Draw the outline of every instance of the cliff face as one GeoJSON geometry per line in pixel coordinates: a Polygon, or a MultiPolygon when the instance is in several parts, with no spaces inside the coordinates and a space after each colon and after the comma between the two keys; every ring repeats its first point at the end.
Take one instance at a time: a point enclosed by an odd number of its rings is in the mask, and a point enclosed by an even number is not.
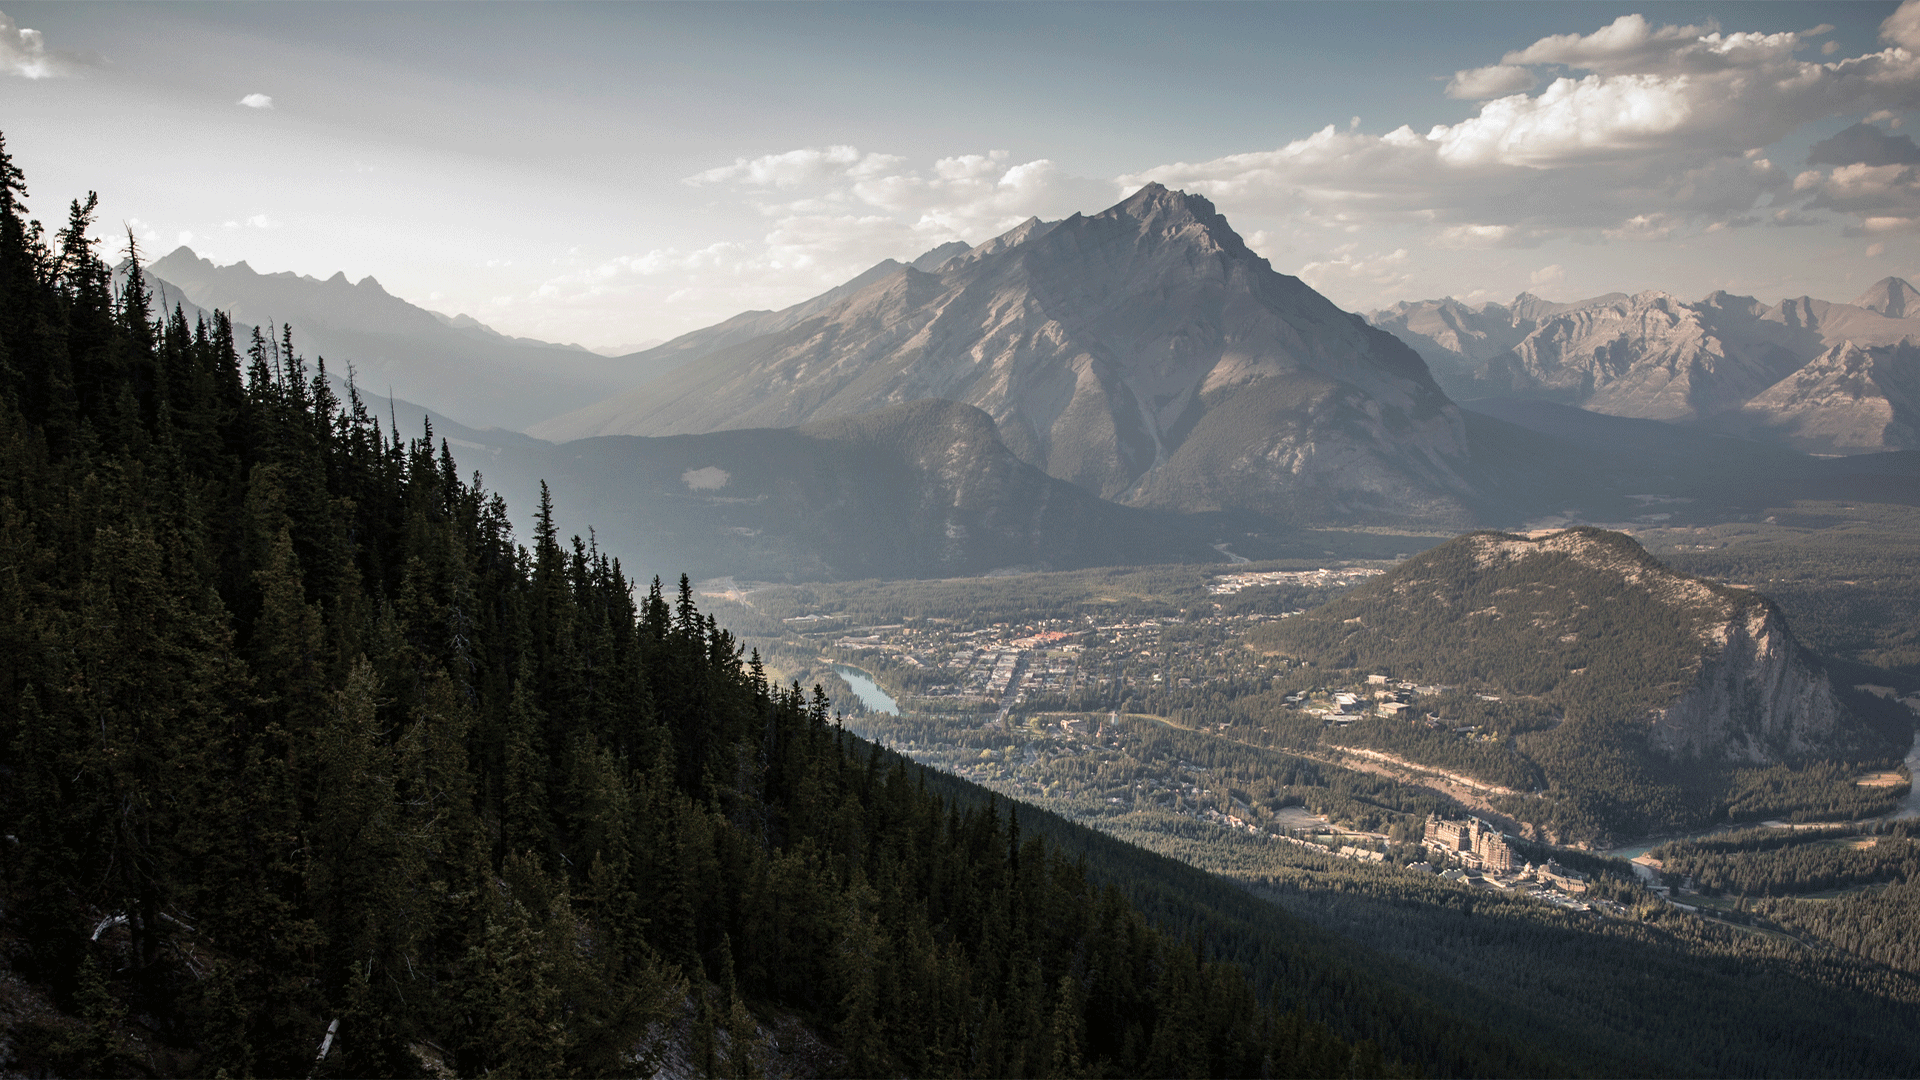
{"type": "Polygon", "coordinates": [[[1653,712],[1649,732],[1650,747],[1671,757],[1765,764],[1833,750],[1846,712],[1825,674],[1811,666],[1772,604],[1762,602],[1737,611],[1707,634],[1708,649],[1693,687],[1671,705],[1653,712]]]}

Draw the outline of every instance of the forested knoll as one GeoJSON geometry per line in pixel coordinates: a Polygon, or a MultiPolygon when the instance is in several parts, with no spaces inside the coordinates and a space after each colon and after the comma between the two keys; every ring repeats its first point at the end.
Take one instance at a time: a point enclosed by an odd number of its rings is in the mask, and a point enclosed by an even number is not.
{"type": "MultiPolygon", "coordinates": [[[[1819,662],[1785,634],[1784,624],[1762,596],[1673,573],[1623,534],[1578,528],[1538,541],[1492,533],[1470,534],[1414,557],[1394,571],[1304,615],[1258,628],[1247,639],[1255,649],[1309,661],[1317,679],[1373,673],[1451,688],[1451,693],[1412,702],[1413,720],[1361,720],[1327,738],[1374,747],[1520,791],[1494,800],[1500,810],[1566,840],[1627,838],[1719,820],[1757,819],[1774,814],[1851,817],[1884,811],[1884,798],[1847,783],[1848,763],[1891,760],[1911,737],[1910,717],[1827,679],[1819,662]],[[1781,638],[1767,645],[1784,676],[1762,678],[1760,646],[1737,650],[1755,625],[1781,638]],[[1711,717],[1712,687],[1702,690],[1707,669],[1729,686],[1724,717],[1711,717]],[[1658,744],[1676,727],[1694,742],[1678,751],[1658,744]],[[1734,754],[1756,749],[1772,756],[1742,765],[1734,754]]],[[[1303,716],[1254,700],[1244,709],[1254,721],[1299,741],[1303,716]]]]}
{"type": "Polygon", "coordinates": [[[528,546],[516,542],[505,503],[457,475],[446,447],[384,431],[353,392],[341,402],[284,335],[237,352],[228,320],[152,322],[137,272],[118,296],[89,238],[91,199],[51,237],[25,218],[22,175],[0,151],[0,709],[8,751],[0,770],[0,941],[10,972],[0,989],[5,1069],[52,1075],[597,1074],[648,1070],[668,1032],[698,1072],[744,1075],[761,1066],[760,1020],[797,1019],[832,1043],[832,1064],[851,1075],[1380,1074],[1395,1068],[1363,1037],[1380,1032],[1393,1056],[1427,1072],[1538,1073],[1547,1057],[1493,1038],[1289,938],[1285,916],[1197,898],[1193,876],[1089,842],[1073,850],[1021,831],[975,787],[921,776],[836,729],[824,697],[773,685],[690,595],[636,594],[616,562],[587,542],[562,543],[543,503],[528,546]],[[1169,935],[1096,880],[1127,879],[1169,935]],[[1212,956],[1263,960],[1264,1006],[1241,970],[1212,956]]]}

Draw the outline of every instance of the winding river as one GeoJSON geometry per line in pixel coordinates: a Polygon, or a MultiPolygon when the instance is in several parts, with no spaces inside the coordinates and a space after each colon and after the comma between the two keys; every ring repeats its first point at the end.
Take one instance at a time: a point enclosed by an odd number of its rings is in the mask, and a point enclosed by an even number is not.
{"type": "MultiPolygon", "coordinates": [[[[1758,823],[1744,822],[1733,825],[1725,825],[1688,835],[1647,838],[1625,847],[1602,851],[1601,854],[1621,858],[1632,859],[1662,844],[1676,840],[1694,840],[1740,829],[1754,828],[1758,823]]],[[[1861,822],[1901,820],[1920,817],[1920,783],[1911,784],[1908,793],[1893,811],[1879,818],[1867,819],[1861,822]]],[[[1914,740],[1904,763],[1910,777],[1920,777],[1920,728],[1917,728],[1914,740]]]]}
{"type": "Polygon", "coordinates": [[[870,712],[898,716],[900,711],[897,702],[881,689],[868,672],[848,665],[834,664],[833,669],[852,689],[854,694],[870,712]]]}

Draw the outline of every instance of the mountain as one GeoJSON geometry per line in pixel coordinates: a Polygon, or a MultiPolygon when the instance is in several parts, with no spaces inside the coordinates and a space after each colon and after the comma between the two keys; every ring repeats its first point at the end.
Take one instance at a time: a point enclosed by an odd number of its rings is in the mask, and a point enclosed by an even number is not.
{"type": "Polygon", "coordinates": [[[291,324],[299,350],[325,359],[333,372],[344,374],[351,364],[363,389],[433,402],[437,408],[474,426],[517,428],[597,399],[631,383],[628,362],[604,358],[579,348],[502,335],[467,316],[448,316],[422,309],[389,294],[370,276],[354,284],[339,272],[325,281],[288,272],[261,275],[244,262],[219,267],[183,246],[146,267],[157,297],[174,294],[200,308],[225,310],[240,324],[263,327],[291,324]]]}
{"type": "Polygon", "coordinates": [[[1740,419],[1784,443],[1809,452],[1847,454],[1920,448],[1920,348],[1908,343],[1863,347],[1848,341],[1835,346],[1744,404],[1740,419]]]}
{"type": "Polygon", "coordinates": [[[1920,292],[1902,279],[1894,277],[1888,277],[1876,283],[1852,302],[1853,306],[1873,311],[1891,319],[1902,320],[1908,318],[1910,310],[1915,316],[1920,316],[1920,306],[1914,302],[1920,299],[1920,292]]]}
{"type": "Polygon", "coordinates": [[[1693,304],[1659,291],[1601,296],[1569,304],[1550,304],[1524,293],[1509,307],[1491,303],[1468,307],[1451,298],[1398,305],[1368,314],[1370,322],[1397,335],[1426,359],[1440,385],[1458,399],[1510,396],[1557,402],[1608,415],[1669,421],[1701,422],[1826,452],[1864,452],[1904,445],[1860,436],[1873,422],[1849,393],[1796,391],[1829,381],[1834,361],[1821,359],[1841,346],[1888,347],[1920,338],[1920,294],[1904,280],[1889,277],[1845,305],[1801,296],[1772,305],[1719,291],[1693,304]],[[1859,430],[1839,439],[1792,434],[1800,430],[1859,430]]]}
{"type": "Polygon", "coordinates": [[[1018,460],[1002,443],[989,416],[967,405],[924,399],[853,417],[784,429],[747,429],[664,437],[600,436],[555,446],[521,435],[436,426],[464,469],[476,468],[516,506],[537,506],[541,481],[567,494],[555,511],[562,528],[584,534],[591,525],[601,545],[634,572],[786,580],[967,576],[1006,568],[1053,569],[1176,561],[1217,562],[1208,524],[1106,502],[1018,460]]]}
{"type": "Polygon", "coordinates": [[[688,434],[749,427],[781,427],[853,415],[909,400],[938,398],[971,404],[991,415],[1009,449],[1052,475],[1127,505],[1185,511],[1240,509],[1294,519],[1465,521],[1474,495],[1464,422],[1413,351],[1255,256],[1207,200],[1155,184],[1102,213],[1051,223],[1030,221],[975,248],[912,266],[882,265],[833,292],[782,313],[750,313],[640,355],[712,351],[615,399],[533,426],[531,433],[556,442],[599,434],[688,434]]]}
{"type": "MultiPolygon", "coordinates": [[[[1810,770],[1825,775],[1900,753],[1912,735],[1911,716],[1893,717],[1866,693],[1832,683],[1823,664],[1794,637],[1775,605],[1756,593],[1681,574],[1661,564],[1625,534],[1583,527],[1530,537],[1494,532],[1471,533],[1430,549],[1325,606],[1251,632],[1250,648],[1304,662],[1327,687],[1361,683],[1368,674],[1427,686],[1401,716],[1356,719],[1326,735],[1338,743],[1396,755],[1498,787],[1489,804],[1540,838],[1599,845],[1768,811],[1764,791],[1810,770]]],[[[1284,728],[1294,713],[1270,721],[1284,728]]]]}
{"type": "Polygon", "coordinates": [[[1624,534],[1581,527],[1534,538],[1499,533],[1475,532],[1419,554],[1383,577],[1319,609],[1268,628],[1261,644],[1339,666],[1389,671],[1397,678],[1454,684],[1526,701],[1567,721],[1628,721],[1640,726],[1647,748],[1667,757],[1760,764],[1855,749],[1850,715],[1819,666],[1789,633],[1775,606],[1759,595],[1672,572],[1624,534]]]}

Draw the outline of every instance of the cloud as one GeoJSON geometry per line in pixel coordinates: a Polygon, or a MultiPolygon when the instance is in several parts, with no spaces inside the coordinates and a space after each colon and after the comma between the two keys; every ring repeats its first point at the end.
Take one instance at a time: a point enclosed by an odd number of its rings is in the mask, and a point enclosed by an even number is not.
{"type": "Polygon", "coordinates": [[[270,109],[274,107],[273,99],[268,95],[256,92],[245,95],[236,103],[253,109],[270,109]]]}
{"type": "MultiPolygon", "coordinates": [[[[1653,27],[1642,15],[1632,14],[1619,17],[1613,23],[1589,35],[1569,34],[1546,37],[1525,49],[1506,53],[1501,62],[1506,65],[1537,65],[1550,64],[1603,72],[1642,72],[1656,70],[1672,71],[1694,66],[1702,59],[1698,44],[1711,38],[1718,40],[1715,25],[1653,27]]],[[[1794,38],[1789,34],[1768,37],[1794,38]]]]}
{"type": "Polygon", "coordinates": [[[694,186],[728,184],[744,184],[759,188],[786,189],[829,181],[841,177],[859,177],[880,174],[904,162],[890,155],[862,154],[853,146],[835,145],[820,149],[807,148],[750,159],[740,158],[730,165],[713,168],[686,178],[684,182],[694,186]]]}
{"type": "Polygon", "coordinates": [[[1837,167],[1825,174],[1810,172],[1796,177],[1795,187],[1816,193],[1809,206],[1866,216],[1881,216],[1891,211],[1920,212],[1920,171],[1911,165],[1894,164],[1878,165],[1856,163],[1837,167]]]}
{"type": "Polygon", "coordinates": [[[1920,5],[1908,0],[1884,21],[1880,29],[1879,38],[1882,42],[1912,51],[1920,51],[1920,5]]]}
{"type": "MultiPolygon", "coordinates": [[[[1499,64],[1456,72],[1447,94],[1483,100],[1469,117],[1417,131],[1403,126],[1378,136],[1328,127],[1278,147],[1198,162],[1173,162],[1121,176],[1123,189],[1152,180],[1206,194],[1230,216],[1252,212],[1281,215],[1298,229],[1345,232],[1394,224],[1426,230],[1433,245],[1452,248],[1532,245],[1558,233],[1593,239],[1670,237],[1757,223],[1796,224],[1804,214],[1779,215],[1792,201],[1811,201],[1827,181],[1800,187],[1762,151],[1809,121],[1920,109],[1920,4],[1910,0],[1883,23],[1881,51],[1823,61],[1800,55],[1831,27],[1772,34],[1726,31],[1715,25],[1658,25],[1639,15],[1623,16],[1591,33],[1555,35],[1506,53],[1499,64]],[[1528,90],[1540,68],[1563,72],[1528,90]]],[[[1871,149],[1856,131],[1815,154],[1819,158],[1904,155],[1912,143],[1883,134],[1871,149]]],[[[1837,188],[1820,207],[1848,207],[1837,188]]]]}
{"type": "Polygon", "coordinates": [[[0,73],[34,80],[71,75],[87,64],[74,54],[47,49],[42,33],[36,30],[18,27],[12,18],[0,11],[0,73]]]}
{"type": "Polygon", "coordinates": [[[1528,68],[1514,65],[1494,65],[1475,69],[1457,71],[1444,90],[1448,97],[1467,100],[1481,100],[1526,92],[1538,85],[1538,79],[1528,68]]]}
{"type": "Polygon", "coordinates": [[[838,285],[887,258],[908,261],[946,242],[983,242],[1034,216],[1051,219],[1108,205],[1117,197],[1112,181],[1073,176],[1048,159],[1017,161],[1005,150],[963,153],[918,161],[836,143],[743,158],[687,176],[682,182],[757,211],[768,225],[753,241],[731,240],[695,248],[661,248],[589,259],[570,253],[552,275],[527,295],[495,299],[474,312],[477,317],[520,320],[530,306],[549,311],[560,321],[647,308],[672,310],[671,319],[688,328],[723,319],[745,309],[783,307],[838,285]]]}
{"type": "Polygon", "coordinates": [[[1436,243],[1441,247],[1461,249],[1510,248],[1537,247],[1546,236],[1542,230],[1499,224],[1465,224],[1445,227],[1437,234],[1436,243]]]}
{"type": "Polygon", "coordinates": [[[1566,276],[1564,268],[1559,264],[1552,264],[1533,271],[1529,274],[1529,283],[1536,287],[1542,287],[1554,285],[1564,282],[1566,276]]]}
{"type": "Polygon", "coordinates": [[[1329,258],[1307,263],[1296,272],[1296,276],[1321,291],[1352,283],[1372,285],[1384,293],[1404,286],[1413,279],[1407,271],[1409,253],[1406,248],[1400,248],[1388,253],[1363,256],[1357,255],[1357,244],[1346,244],[1335,249],[1329,258]]]}
{"type": "Polygon", "coordinates": [[[1851,165],[1858,164],[1874,165],[1920,163],[1920,149],[1908,135],[1893,136],[1885,134],[1871,124],[1862,122],[1856,124],[1811,146],[1808,157],[1809,164],[1851,165]]]}

